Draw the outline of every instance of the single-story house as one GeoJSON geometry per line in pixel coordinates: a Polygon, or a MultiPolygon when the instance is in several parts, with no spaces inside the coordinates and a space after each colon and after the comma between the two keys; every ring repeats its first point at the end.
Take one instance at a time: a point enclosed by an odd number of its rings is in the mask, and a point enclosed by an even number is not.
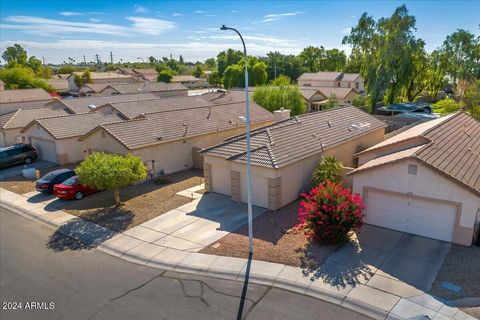
{"type": "MultiPolygon", "coordinates": [[[[133,83],[137,80],[130,75],[126,75],[114,72],[90,72],[92,83],[96,84],[113,83],[133,83]]],[[[80,89],[76,85],[74,79],[76,74],[80,76],[84,73],[80,72],[74,72],[67,77],[68,82],[70,91],[76,92],[80,89]]]]}
{"type": "Polygon", "coordinates": [[[145,80],[153,82],[157,82],[158,73],[157,71],[153,69],[143,68],[123,68],[118,71],[119,73],[133,76],[135,78],[138,80],[145,80]]]}
{"type": "Polygon", "coordinates": [[[100,96],[84,97],[65,99],[55,99],[50,102],[45,106],[51,107],[53,109],[63,109],[68,110],[72,113],[83,113],[92,111],[96,108],[103,105],[107,104],[111,102],[122,101],[147,100],[148,99],[159,99],[154,94],[150,93],[138,93],[134,94],[126,94],[107,96],[100,96]]]}
{"type": "Polygon", "coordinates": [[[50,117],[33,120],[20,131],[26,136],[26,142],[32,144],[37,151],[40,159],[55,163],[62,164],[75,162],[83,160],[85,156],[81,144],[78,140],[78,138],[97,126],[105,123],[118,121],[122,120],[113,115],[106,116],[100,113],[91,112],[93,113],[76,114],[50,117]]]}
{"type": "Polygon", "coordinates": [[[475,232],[480,226],[480,122],[466,113],[459,112],[451,115],[419,124],[357,154],[360,166],[349,174],[353,179],[353,191],[363,197],[365,204],[365,222],[370,224],[463,245],[471,245],[475,232]]]}
{"type": "Polygon", "coordinates": [[[196,88],[206,87],[210,86],[206,79],[197,78],[193,76],[189,75],[176,75],[178,76],[173,76],[171,80],[171,83],[179,83],[184,85],[189,88],[196,88]]]}
{"type": "Polygon", "coordinates": [[[180,83],[173,83],[151,82],[145,81],[131,84],[109,84],[98,93],[101,95],[128,94],[135,93],[149,92],[154,94],[159,97],[184,96],[188,96],[188,88],[180,83]]]}
{"type": "Polygon", "coordinates": [[[67,92],[69,89],[68,85],[68,81],[66,79],[58,78],[53,78],[51,79],[47,79],[46,82],[50,85],[58,92],[67,92]]]}
{"type": "MultiPolygon", "coordinates": [[[[110,102],[96,108],[95,112],[101,112],[105,114],[109,114],[113,113],[125,119],[133,119],[142,114],[165,111],[183,109],[191,109],[197,107],[203,107],[211,105],[230,103],[224,99],[217,101],[214,97],[210,96],[196,95],[198,96],[185,96],[162,98],[149,99],[129,101],[128,100],[115,102],[110,102]]],[[[219,97],[223,94],[217,94],[219,97]]]]}
{"type": "MultiPolygon", "coordinates": [[[[355,165],[353,155],[361,148],[374,145],[383,140],[385,124],[372,116],[354,107],[336,107],[331,109],[297,116],[252,131],[251,136],[252,183],[253,191],[253,204],[273,210],[278,209],[298,198],[300,193],[308,190],[311,183],[311,176],[315,168],[323,156],[329,155],[334,156],[346,166],[351,167],[355,165]]],[[[242,135],[228,139],[222,143],[206,148],[201,151],[204,156],[204,177],[207,190],[231,196],[233,200],[246,202],[246,135],[242,135]]]]}
{"type": "Polygon", "coordinates": [[[0,115],[2,115],[16,110],[20,108],[38,107],[43,106],[54,99],[52,97],[48,92],[43,89],[39,88],[34,88],[32,89],[26,89],[4,90],[0,90],[0,115]]]}
{"type": "Polygon", "coordinates": [[[87,83],[78,89],[78,95],[81,96],[85,96],[100,95],[100,92],[106,88],[109,84],[110,83],[87,83]]]}
{"type": "Polygon", "coordinates": [[[26,141],[26,136],[20,132],[22,128],[35,119],[45,117],[55,116],[69,114],[62,109],[53,110],[53,109],[46,107],[38,107],[36,108],[29,108],[25,109],[21,108],[17,110],[0,116],[0,148],[18,143],[22,143],[26,141]]]}
{"type": "Polygon", "coordinates": [[[300,76],[297,80],[299,86],[325,87],[348,88],[352,88],[359,92],[364,92],[364,79],[360,74],[356,73],[329,72],[317,72],[315,73],[305,73],[300,76]]]}
{"type": "MultiPolygon", "coordinates": [[[[149,170],[151,176],[167,174],[192,168],[203,168],[203,157],[197,151],[210,145],[218,143],[229,137],[243,133],[245,129],[245,125],[241,118],[245,113],[245,103],[236,103],[192,108],[150,113],[139,116],[135,120],[106,124],[98,126],[79,138],[86,152],[103,152],[123,154],[129,153],[141,157],[149,170]]],[[[256,128],[273,122],[275,118],[273,114],[260,106],[252,103],[250,106],[252,126],[256,128]]]]}
{"type": "Polygon", "coordinates": [[[308,109],[308,111],[319,110],[319,104],[326,103],[327,100],[328,102],[328,97],[321,93],[317,88],[307,87],[299,87],[299,89],[307,105],[308,109]]]}

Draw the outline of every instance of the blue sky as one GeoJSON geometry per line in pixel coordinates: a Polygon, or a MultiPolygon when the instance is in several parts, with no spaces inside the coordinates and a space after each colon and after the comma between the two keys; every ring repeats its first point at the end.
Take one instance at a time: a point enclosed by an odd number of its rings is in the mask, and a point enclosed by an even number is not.
{"type": "Polygon", "coordinates": [[[309,45],[343,49],[348,53],[350,47],[342,46],[341,41],[343,37],[365,11],[377,18],[390,16],[396,7],[404,3],[417,20],[417,36],[425,40],[428,52],[441,45],[446,35],[461,27],[479,35],[479,23],[480,1],[259,1],[109,1],[26,1],[0,1],[0,21],[1,25],[0,44],[1,50],[14,43],[21,43],[29,53],[53,63],[59,63],[70,57],[80,62],[84,54],[89,62],[97,52],[104,61],[109,59],[109,51],[113,52],[114,60],[137,61],[137,57],[147,58],[152,55],[158,58],[172,54],[176,59],[181,54],[188,61],[204,60],[230,47],[240,49],[240,42],[233,33],[218,30],[222,24],[238,28],[244,37],[250,54],[259,55],[275,50],[285,53],[299,53],[302,48],[309,45]]]}

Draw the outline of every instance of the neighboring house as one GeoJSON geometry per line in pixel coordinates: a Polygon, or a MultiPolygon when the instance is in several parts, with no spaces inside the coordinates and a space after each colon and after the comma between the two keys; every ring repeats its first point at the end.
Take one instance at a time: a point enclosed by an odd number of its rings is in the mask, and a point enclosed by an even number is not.
{"type": "Polygon", "coordinates": [[[20,109],[18,108],[38,107],[43,106],[47,103],[53,100],[52,96],[48,92],[43,89],[39,88],[35,88],[31,89],[27,89],[5,90],[0,91],[0,115],[2,115],[20,109]]]}
{"type": "Polygon", "coordinates": [[[364,79],[360,74],[354,73],[328,72],[318,72],[316,73],[305,73],[300,76],[297,80],[299,86],[325,87],[348,88],[352,88],[359,92],[364,92],[364,79]]]}
{"type": "MultiPolygon", "coordinates": [[[[129,75],[120,74],[115,72],[90,72],[92,83],[96,84],[115,83],[132,83],[136,81],[135,78],[129,75]]],[[[80,72],[74,72],[67,77],[68,82],[69,86],[69,90],[76,93],[79,89],[74,82],[75,74],[80,76],[84,73],[80,72]]]]}
{"type": "Polygon", "coordinates": [[[100,92],[110,85],[108,84],[110,83],[87,83],[78,89],[78,92],[79,96],[87,96],[100,95],[100,92]]]}
{"type": "Polygon", "coordinates": [[[66,99],[55,99],[46,105],[47,106],[53,109],[63,109],[68,110],[72,113],[84,113],[92,111],[96,108],[103,105],[110,103],[110,102],[123,101],[145,100],[148,99],[159,99],[154,94],[150,93],[138,93],[136,94],[127,94],[107,96],[99,96],[85,97],[66,99]]]}
{"type": "Polygon", "coordinates": [[[0,148],[18,143],[22,143],[26,141],[26,136],[19,131],[24,127],[32,121],[39,118],[53,116],[64,115],[69,113],[61,109],[57,110],[53,110],[47,107],[40,107],[36,108],[20,109],[0,116],[0,148]]]}
{"type": "Polygon", "coordinates": [[[120,69],[118,72],[122,74],[129,75],[135,78],[136,78],[137,81],[141,80],[145,80],[153,82],[157,82],[158,73],[157,71],[153,69],[131,68],[123,68],[125,69],[120,69]]]}
{"type": "MultiPolygon", "coordinates": [[[[253,204],[273,210],[278,209],[298,198],[300,193],[308,190],[311,183],[311,175],[323,156],[329,155],[334,156],[346,166],[350,167],[355,165],[353,155],[366,146],[372,146],[383,140],[385,124],[366,113],[354,107],[339,107],[319,112],[315,112],[293,117],[259,129],[251,131],[252,184],[253,204]]],[[[204,177],[207,190],[231,196],[233,200],[246,202],[246,140],[245,135],[229,138],[224,142],[202,150],[204,157],[204,177]]]]}
{"type": "Polygon", "coordinates": [[[66,79],[58,78],[54,78],[52,79],[47,79],[46,82],[50,85],[58,92],[67,92],[69,89],[68,85],[68,81],[66,79]]]}
{"type": "Polygon", "coordinates": [[[189,75],[179,75],[177,76],[173,76],[171,80],[172,83],[180,83],[184,85],[189,88],[193,88],[208,87],[209,85],[206,79],[202,79],[189,75]]]}
{"type": "Polygon", "coordinates": [[[468,246],[472,244],[475,229],[480,226],[480,122],[466,113],[459,112],[452,115],[422,123],[357,154],[360,167],[349,173],[353,180],[353,191],[362,196],[366,205],[365,214],[365,222],[374,225],[468,246]]]}
{"type": "Polygon", "coordinates": [[[85,156],[81,144],[77,139],[95,127],[102,124],[114,121],[121,121],[118,117],[112,115],[106,116],[100,113],[88,113],[49,117],[33,120],[20,131],[26,136],[26,142],[32,144],[37,151],[40,159],[54,163],[62,164],[75,162],[83,160],[85,156]]]}
{"type": "MultiPolygon", "coordinates": [[[[217,98],[210,96],[196,95],[198,96],[175,97],[163,98],[149,99],[133,101],[120,101],[107,103],[95,109],[96,112],[101,112],[105,114],[111,114],[113,113],[126,119],[133,119],[142,114],[156,112],[168,111],[182,109],[190,109],[200,107],[211,106],[221,104],[230,103],[229,99],[221,94],[216,94],[217,98]]],[[[240,101],[231,101],[235,103],[240,101]]]]}
{"type": "Polygon", "coordinates": [[[4,82],[0,79],[0,91],[1,91],[5,90],[5,86],[4,82]]]}
{"type": "Polygon", "coordinates": [[[356,90],[352,88],[334,87],[314,87],[324,96],[328,98],[322,101],[318,102],[312,104],[312,110],[321,110],[324,105],[328,103],[329,98],[333,95],[336,97],[338,104],[345,105],[352,105],[353,100],[358,94],[356,90]]]}
{"type": "Polygon", "coordinates": [[[98,93],[101,95],[128,94],[132,93],[136,93],[149,92],[154,94],[159,97],[186,96],[188,96],[188,88],[180,83],[173,83],[151,82],[146,81],[130,84],[109,84],[98,93]]]}
{"type": "MultiPolygon", "coordinates": [[[[240,117],[245,115],[245,104],[242,102],[229,104],[202,107],[144,114],[133,120],[99,126],[79,138],[87,152],[103,152],[124,154],[131,153],[142,158],[148,169],[151,176],[167,174],[192,168],[203,168],[203,157],[197,151],[210,145],[218,143],[231,136],[240,134],[245,131],[245,126],[240,117]]],[[[274,115],[256,104],[250,104],[252,127],[258,127],[274,122],[274,115]]]]}

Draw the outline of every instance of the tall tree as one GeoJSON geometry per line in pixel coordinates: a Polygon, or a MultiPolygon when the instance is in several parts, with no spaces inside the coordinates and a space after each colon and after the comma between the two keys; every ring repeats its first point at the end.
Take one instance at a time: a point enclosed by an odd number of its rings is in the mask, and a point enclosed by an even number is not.
{"type": "Polygon", "coordinates": [[[480,67],[480,48],[480,37],[475,39],[475,35],[463,29],[459,29],[446,37],[442,47],[443,51],[447,58],[448,63],[447,66],[447,72],[453,79],[454,83],[461,79],[469,81],[473,80],[478,74],[480,67]]]}
{"type": "Polygon", "coordinates": [[[244,56],[243,52],[237,50],[229,49],[227,51],[223,51],[218,54],[217,57],[217,70],[222,76],[226,69],[230,66],[239,63],[244,57],[244,56]]]}
{"type": "Polygon", "coordinates": [[[308,46],[302,50],[302,51],[299,55],[300,60],[302,61],[302,65],[310,72],[315,72],[323,70],[322,62],[325,58],[325,49],[322,47],[318,47],[308,46]]]}
{"type": "Polygon", "coordinates": [[[26,64],[27,60],[27,52],[18,44],[14,44],[14,45],[6,48],[2,55],[2,59],[11,67],[14,67],[18,65],[23,66],[26,64]]]}
{"type": "Polygon", "coordinates": [[[346,62],[346,57],[345,52],[337,49],[331,49],[325,51],[325,58],[322,64],[322,69],[325,71],[341,71],[345,68],[346,62]]]}

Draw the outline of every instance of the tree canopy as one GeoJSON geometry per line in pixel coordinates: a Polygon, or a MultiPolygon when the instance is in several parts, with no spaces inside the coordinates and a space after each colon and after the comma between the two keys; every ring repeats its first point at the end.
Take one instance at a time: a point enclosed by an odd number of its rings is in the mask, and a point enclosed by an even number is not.
{"type": "Polygon", "coordinates": [[[114,192],[115,203],[119,204],[120,200],[119,189],[147,178],[147,171],[141,159],[141,158],[129,154],[125,156],[119,155],[100,153],[94,153],[89,155],[76,167],[75,171],[78,176],[81,183],[99,190],[110,190],[114,192]]]}
{"type": "Polygon", "coordinates": [[[50,86],[47,82],[40,78],[36,77],[34,73],[31,69],[27,68],[19,67],[13,67],[15,68],[0,69],[0,78],[5,84],[6,89],[15,89],[38,88],[42,88],[50,92],[54,91],[53,87],[50,86]]]}
{"type": "Polygon", "coordinates": [[[306,105],[302,95],[296,86],[263,86],[256,88],[253,94],[253,101],[259,105],[272,112],[276,110],[285,109],[291,110],[291,115],[299,115],[306,112],[306,105]]]}

